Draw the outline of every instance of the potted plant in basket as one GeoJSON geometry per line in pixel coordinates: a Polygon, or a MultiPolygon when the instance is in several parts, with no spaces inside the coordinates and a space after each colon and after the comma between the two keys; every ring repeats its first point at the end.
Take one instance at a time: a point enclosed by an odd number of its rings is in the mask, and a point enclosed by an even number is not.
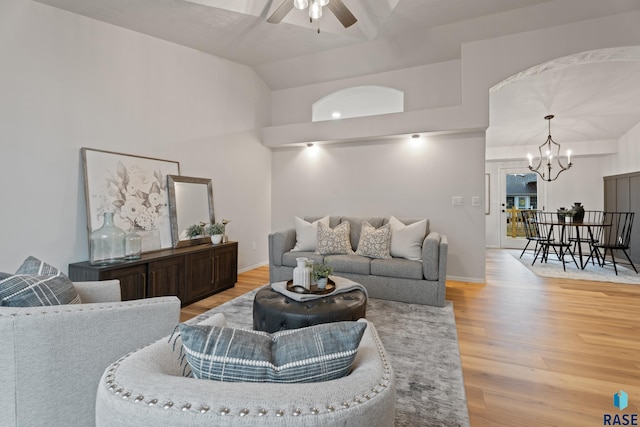
{"type": "Polygon", "coordinates": [[[191,239],[204,235],[204,223],[200,223],[198,224],[194,224],[188,227],[186,231],[186,235],[191,239]]]}
{"type": "Polygon", "coordinates": [[[217,222],[210,225],[206,228],[207,233],[211,236],[211,240],[213,244],[219,244],[222,240],[225,230],[225,225],[221,223],[217,222]]]}
{"type": "Polygon", "coordinates": [[[333,273],[333,269],[329,266],[323,263],[314,263],[312,270],[312,277],[316,280],[318,289],[323,289],[326,287],[328,280],[328,276],[333,273]]]}

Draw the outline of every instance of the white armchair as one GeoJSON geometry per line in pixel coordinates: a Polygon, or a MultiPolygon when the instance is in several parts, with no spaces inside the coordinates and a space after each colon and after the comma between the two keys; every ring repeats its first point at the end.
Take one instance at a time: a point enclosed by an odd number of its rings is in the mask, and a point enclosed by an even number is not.
{"type": "Polygon", "coordinates": [[[122,356],[171,333],[179,321],[180,301],[175,297],[163,297],[121,302],[119,280],[96,282],[79,282],[73,283],[84,304],[20,308],[0,307],[0,382],[2,389],[0,396],[0,424],[10,426],[91,426],[95,424],[95,408],[96,392],[100,378],[106,367],[122,356]]]}

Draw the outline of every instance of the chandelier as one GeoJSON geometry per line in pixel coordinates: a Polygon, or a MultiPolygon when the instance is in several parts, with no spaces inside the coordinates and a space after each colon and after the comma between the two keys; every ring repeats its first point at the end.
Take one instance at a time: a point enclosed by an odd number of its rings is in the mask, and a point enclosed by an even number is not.
{"type": "Polygon", "coordinates": [[[529,169],[532,171],[537,173],[544,181],[553,181],[557,179],[559,174],[572,167],[571,158],[571,151],[567,150],[566,154],[567,162],[565,166],[562,162],[560,155],[560,144],[557,143],[552,139],[550,127],[551,119],[553,119],[555,115],[548,115],[543,118],[549,122],[549,128],[547,140],[538,147],[539,153],[539,159],[537,165],[533,168],[533,157],[528,153],[529,169]],[[556,171],[552,171],[555,167],[556,171]]]}

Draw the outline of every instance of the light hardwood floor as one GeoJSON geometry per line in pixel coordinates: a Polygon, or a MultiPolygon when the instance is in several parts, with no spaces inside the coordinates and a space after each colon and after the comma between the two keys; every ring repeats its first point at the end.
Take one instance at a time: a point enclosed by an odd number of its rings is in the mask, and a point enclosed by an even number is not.
{"type": "MultiPolygon", "coordinates": [[[[447,299],[453,301],[470,416],[471,426],[603,426],[603,414],[640,413],[640,286],[608,283],[544,278],[537,277],[504,250],[487,250],[486,284],[447,282],[447,299]],[[621,389],[629,394],[629,407],[621,413],[613,406],[613,394],[621,389]]],[[[236,287],[182,309],[182,321],[187,319],[268,282],[268,267],[262,267],[239,275],[236,287]]]]}

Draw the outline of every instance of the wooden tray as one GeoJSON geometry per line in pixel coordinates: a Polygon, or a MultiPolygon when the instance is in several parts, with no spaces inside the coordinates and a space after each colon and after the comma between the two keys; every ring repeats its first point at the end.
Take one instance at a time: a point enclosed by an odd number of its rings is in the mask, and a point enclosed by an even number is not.
{"type": "Polygon", "coordinates": [[[335,290],[335,283],[332,279],[328,279],[328,283],[324,289],[319,289],[314,285],[311,286],[310,291],[300,286],[293,286],[293,280],[287,281],[286,289],[292,292],[302,294],[308,294],[323,295],[331,293],[335,290]]]}

